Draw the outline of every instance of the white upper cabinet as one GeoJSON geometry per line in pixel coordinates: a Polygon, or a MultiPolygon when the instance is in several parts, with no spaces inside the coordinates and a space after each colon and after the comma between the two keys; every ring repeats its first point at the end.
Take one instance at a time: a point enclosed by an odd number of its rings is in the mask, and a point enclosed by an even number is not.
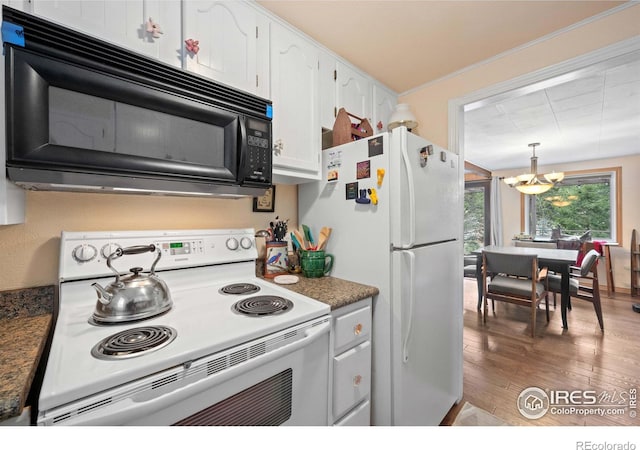
{"type": "Polygon", "coordinates": [[[320,165],[321,148],[318,96],[318,68],[319,52],[318,48],[305,39],[276,22],[272,22],[270,34],[271,38],[271,99],[273,103],[273,167],[274,183],[298,183],[320,179],[321,174],[320,165]]]}
{"type": "Polygon", "coordinates": [[[181,67],[181,24],[180,17],[181,0],[130,0],[126,1],[102,0],[69,0],[63,1],[33,0],[33,13],[47,19],[157,59],[177,67],[181,67]]]}
{"type": "Polygon", "coordinates": [[[321,50],[319,62],[319,93],[320,115],[320,123],[321,127],[331,130],[334,124],[337,111],[336,108],[336,58],[331,53],[321,50]]]}
{"type": "Polygon", "coordinates": [[[387,130],[388,120],[397,102],[397,94],[383,85],[339,61],[331,52],[321,51],[319,68],[320,116],[321,128],[332,129],[338,109],[343,107],[350,113],[359,117],[368,119],[376,134],[387,130]]]}
{"type": "Polygon", "coordinates": [[[0,3],[3,5],[5,5],[14,9],[30,13],[32,12],[30,6],[31,6],[29,0],[2,0],[0,3]]]}
{"type": "Polygon", "coordinates": [[[372,121],[372,83],[369,77],[364,74],[353,69],[340,61],[337,61],[336,65],[337,73],[337,85],[336,98],[337,108],[344,108],[349,113],[358,117],[372,121]]]}
{"type": "Polygon", "coordinates": [[[374,83],[373,88],[373,120],[371,125],[376,133],[387,131],[388,121],[397,103],[397,95],[393,92],[384,87],[378,83],[374,83]]]}
{"type": "Polygon", "coordinates": [[[242,2],[234,1],[184,1],[183,5],[184,27],[184,40],[197,42],[197,52],[186,44],[184,51],[186,69],[245,91],[265,97],[268,97],[268,59],[269,32],[267,18],[242,2]]]}

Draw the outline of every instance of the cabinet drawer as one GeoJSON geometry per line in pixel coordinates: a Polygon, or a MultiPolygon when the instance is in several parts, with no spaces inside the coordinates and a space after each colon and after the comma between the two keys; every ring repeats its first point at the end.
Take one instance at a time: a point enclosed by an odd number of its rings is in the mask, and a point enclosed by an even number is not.
{"type": "Polygon", "coordinates": [[[356,407],[353,411],[349,412],[346,416],[334,424],[336,426],[370,426],[370,401],[366,399],[366,401],[356,407]]]}
{"type": "Polygon", "coordinates": [[[333,412],[335,417],[339,417],[345,413],[356,404],[369,395],[371,383],[371,345],[369,340],[355,347],[334,358],[333,412]]]}
{"type": "Polygon", "coordinates": [[[366,307],[356,310],[352,312],[336,318],[335,323],[334,348],[338,354],[341,349],[352,346],[359,342],[369,339],[371,328],[371,308],[368,304],[366,307]]]}

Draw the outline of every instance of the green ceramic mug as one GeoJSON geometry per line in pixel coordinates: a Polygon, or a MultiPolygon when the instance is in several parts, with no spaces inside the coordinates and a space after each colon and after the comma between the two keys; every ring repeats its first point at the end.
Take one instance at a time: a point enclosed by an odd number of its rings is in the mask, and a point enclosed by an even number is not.
{"type": "Polygon", "coordinates": [[[307,250],[303,250],[301,256],[301,267],[303,275],[308,278],[319,278],[328,275],[332,268],[334,256],[325,252],[324,250],[313,251],[307,250]]]}

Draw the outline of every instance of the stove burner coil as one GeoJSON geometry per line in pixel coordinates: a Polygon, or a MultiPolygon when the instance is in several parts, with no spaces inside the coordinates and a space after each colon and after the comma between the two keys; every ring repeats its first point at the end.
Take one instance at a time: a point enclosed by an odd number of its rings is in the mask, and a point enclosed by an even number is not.
{"type": "Polygon", "coordinates": [[[92,348],[91,353],[95,358],[109,360],[130,358],[143,355],[150,352],[157,350],[167,345],[177,337],[177,333],[175,329],[165,326],[146,326],[126,330],[107,337],[92,348]]]}
{"type": "Polygon", "coordinates": [[[238,295],[254,293],[258,292],[260,289],[260,287],[254,284],[248,283],[235,283],[225,286],[219,290],[220,292],[225,294],[238,295]]]}
{"type": "Polygon", "coordinates": [[[237,313],[256,317],[270,315],[281,314],[293,309],[293,302],[287,299],[281,297],[270,295],[266,295],[262,296],[257,296],[246,298],[235,303],[232,308],[237,313]]]}

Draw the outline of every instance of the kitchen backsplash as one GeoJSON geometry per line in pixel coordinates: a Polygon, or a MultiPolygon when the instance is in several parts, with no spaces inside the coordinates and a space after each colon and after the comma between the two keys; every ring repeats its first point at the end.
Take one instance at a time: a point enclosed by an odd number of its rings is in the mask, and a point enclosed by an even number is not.
{"type": "MultiPolygon", "coordinates": [[[[98,194],[29,191],[27,195],[26,220],[24,224],[4,226],[0,227],[0,284],[0,291],[57,284],[58,275],[60,235],[62,231],[137,230],[231,228],[266,228],[276,216],[289,218],[291,226],[297,226],[297,187],[293,185],[278,185],[274,213],[262,212],[254,213],[252,209],[253,199],[249,197],[236,200],[154,196],[98,194]]],[[[257,238],[259,245],[263,239],[257,238]]]]}

